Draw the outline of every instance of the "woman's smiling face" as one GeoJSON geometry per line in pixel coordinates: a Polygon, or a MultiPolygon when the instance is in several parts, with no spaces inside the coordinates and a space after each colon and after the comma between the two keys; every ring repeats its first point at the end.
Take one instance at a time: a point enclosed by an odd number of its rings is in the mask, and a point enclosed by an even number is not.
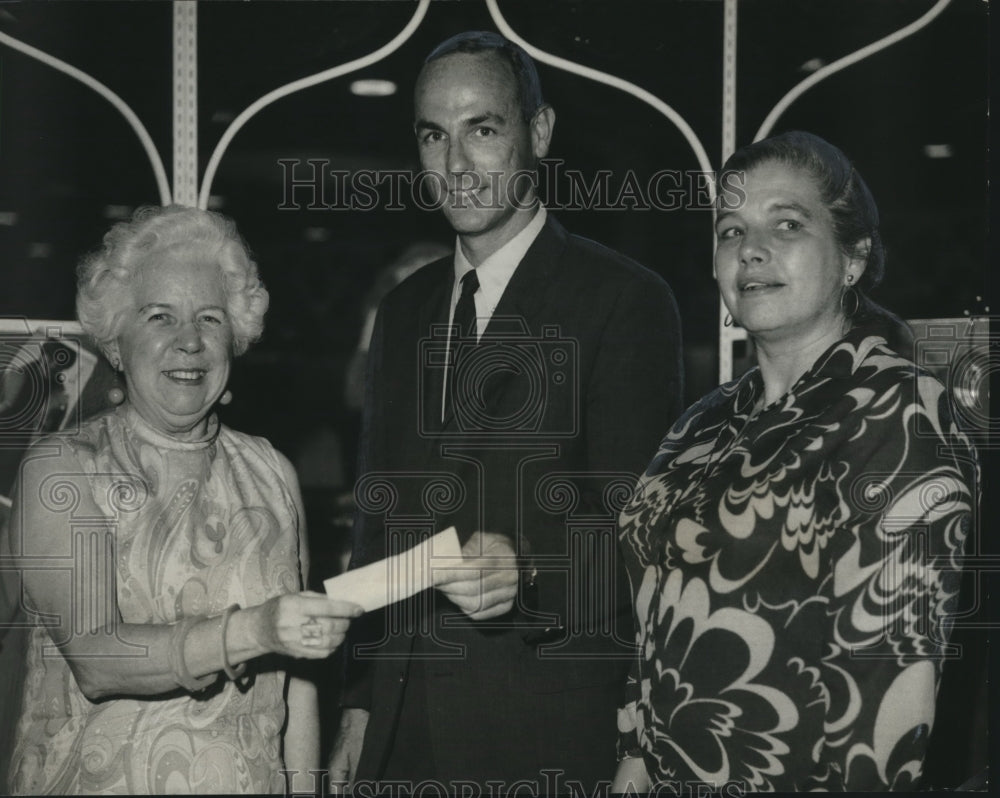
{"type": "Polygon", "coordinates": [[[131,404],[147,422],[159,430],[172,434],[199,433],[213,406],[225,389],[229,374],[233,338],[222,271],[214,259],[194,256],[183,248],[157,254],[140,267],[135,279],[131,305],[127,310],[116,342],[131,404]]]}

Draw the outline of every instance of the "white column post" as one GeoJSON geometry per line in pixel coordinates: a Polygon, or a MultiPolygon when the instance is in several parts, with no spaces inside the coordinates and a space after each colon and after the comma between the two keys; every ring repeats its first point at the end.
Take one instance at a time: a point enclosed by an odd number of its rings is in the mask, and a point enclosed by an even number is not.
{"type": "Polygon", "coordinates": [[[198,197],[198,180],[197,45],[197,0],[173,0],[173,202],[195,207],[198,197]]]}

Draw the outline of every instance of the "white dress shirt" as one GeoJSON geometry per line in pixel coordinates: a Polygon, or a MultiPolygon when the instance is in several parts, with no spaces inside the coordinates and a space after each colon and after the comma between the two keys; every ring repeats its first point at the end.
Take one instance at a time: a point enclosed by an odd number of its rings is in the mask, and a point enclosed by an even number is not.
{"type": "MultiPolygon", "coordinates": [[[[482,336],[510,280],[524,256],[543,228],[547,217],[547,210],[541,205],[529,224],[499,249],[484,260],[477,268],[471,265],[462,250],[460,240],[456,238],[454,261],[454,280],[449,313],[449,326],[453,323],[456,307],[461,294],[461,279],[469,270],[476,269],[480,285],[473,297],[476,309],[476,325],[477,339],[482,336]]],[[[442,395],[442,421],[445,409],[445,396],[448,386],[448,370],[446,367],[442,395]]],[[[450,356],[451,336],[449,331],[448,345],[450,356]]]]}

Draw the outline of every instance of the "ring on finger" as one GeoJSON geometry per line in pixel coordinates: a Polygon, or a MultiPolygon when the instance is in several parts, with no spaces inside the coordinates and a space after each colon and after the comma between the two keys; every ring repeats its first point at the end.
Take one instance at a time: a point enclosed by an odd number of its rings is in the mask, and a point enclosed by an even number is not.
{"type": "Polygon", "coordinates": [[[315,619],[311,619],[307,623],[303,623],[300,627],[300,633],[301,637],[304,642],[314,641],[318,642],[323,634],[323,626],[315,619]]]}

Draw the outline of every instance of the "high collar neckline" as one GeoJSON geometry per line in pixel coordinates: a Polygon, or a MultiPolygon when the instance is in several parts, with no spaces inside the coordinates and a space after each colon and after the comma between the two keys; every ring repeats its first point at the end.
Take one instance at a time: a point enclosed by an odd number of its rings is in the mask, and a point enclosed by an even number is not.
{"type": "Polygon", "coordinates": [[[214,443],[219,433],[220,425],[217,415],[213,413],[209,416],[205,434],[198,437],[192,438],[180,438],[171,433],[156,428],[141,416],[132,405],[126,404],[119,408],[118,412],[123,414],[126,425],[144,440],[161,448],[182,451],[195,451],[207,448],[214,443]]]}

